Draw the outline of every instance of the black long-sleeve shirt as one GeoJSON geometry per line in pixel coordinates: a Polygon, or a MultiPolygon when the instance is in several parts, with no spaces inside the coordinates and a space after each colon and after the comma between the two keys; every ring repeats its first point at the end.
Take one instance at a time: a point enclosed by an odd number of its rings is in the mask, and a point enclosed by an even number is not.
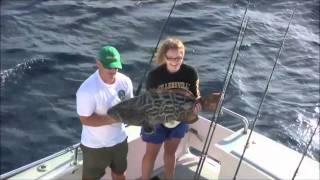
{"type": "Polygon", "coordinates": [[[147,90],[152,89],[166,89],[181,88],[186,89],[192,92],[195,96],[196,97],[200,97],[199,85],[199,81],[197,71],[192,67],[188,65],[184,64],[182,64],[180,68],[177,72],[173,73],[168,72],[168,71],[165,64],[163,64],[152,70],[148,75],[147,81],[146,84],[146,88],[147,90]]]}

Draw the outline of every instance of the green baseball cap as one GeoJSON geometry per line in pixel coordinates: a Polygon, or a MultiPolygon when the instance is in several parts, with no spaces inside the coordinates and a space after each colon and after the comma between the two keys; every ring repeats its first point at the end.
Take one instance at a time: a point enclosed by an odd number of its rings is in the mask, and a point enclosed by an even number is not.
{"type": "Polygon", "coordinates": [[[102,47],[99,53],[99,59],[102,64],[104,68],[109,68],[107,69],[113,68],[122,69],[121,59],[120,54],[116,48],[111,46],[106,46],[102,47]]]}

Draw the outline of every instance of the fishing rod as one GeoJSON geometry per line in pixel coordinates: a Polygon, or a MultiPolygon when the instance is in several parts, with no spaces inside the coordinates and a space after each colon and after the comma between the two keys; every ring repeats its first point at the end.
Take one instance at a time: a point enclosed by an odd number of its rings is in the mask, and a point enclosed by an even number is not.
{"type": "Polygon", "coordinates": [[[283,48],[286,37],[288,33],[289,29],[291,23],[296,10],[297,5],[296,5],[292,13],[288,24],[283,38],[279,49],[271,72],[262,98],[259,105],[255,118],[252,125],[252,129],[249,134],[244,148],[243,152],[241,156],[235,173],[233,179],[235,180],[241,165],[245,153],[247,148],[253,131],[258,118],[260,116],[260,112],[261,108],[266,96],[274,71],[280,56],[281,52],[283,48]]]}
{"type": "Polygon", "coordinates": [[[173,11],[175,7],[177,0],[174,0],[174,2],[171,9],[169,14],[164,24],[161,29],[157,43],[153,50],[152,55],[149,61],[148,68],[145,69],[143,76],[141,79],[141,80],[135,93],[135,96],[138,96],[139,95],[143,84],[145,80],[146,76],[147,73],[149,68],[150,68],[152,62],[152,58],[153,59],[159,45],[161,38],[162,40],[163,33],[167,25],[173,11]]]}
{"type": "Polygon", "coordinates": [[[248,3],[245,10],[242,20],[237,39],[234,46],[232,54],[231,59],[228,66],[227,74],[225,77],[223,89],[221,93],[221,97],[219,100],[214,116],[214,120],[211,119],[211,122],[209,128],[203,148],[201,154],[197,167],[194,177],[194,179],[199,179],[209,148],[216,128],[217,122],[217,120],[220,114],[222,109],[222,105],[226,91],[227,88],[230,82],[232,75],[234,71],[234,68],[238,58],[240,50],[239,50],[244,38],[244,35],[247,28],[248,20],[247,14],[250,3],[250,0],[248,0],[248,3]],[[214,127],[213,125],[214,122],[214,127]]]}
{"type": "Polygon", "coordinates": [[[308,144],[305,149],[302,157],[296,169],[292,178],[292,180],[294,180],[298,172],[298,169],[299,171],[301,165],[304,158],[305,157],[310,145],[311,145],[311,143],[316,132],[318,127],[319,127],[320,121],[320,117],[318,117],[318,123],[308,143],[308,144]]]}

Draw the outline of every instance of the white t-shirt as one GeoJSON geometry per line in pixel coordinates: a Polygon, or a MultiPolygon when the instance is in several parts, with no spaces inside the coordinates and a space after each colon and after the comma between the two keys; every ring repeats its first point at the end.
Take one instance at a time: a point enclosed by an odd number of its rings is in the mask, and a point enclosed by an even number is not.
{"type": "MultiPolygon", "coordinates": [[[[121,73],[117,72],[116,77],[115,83],[109,84],[104,83],[100,76],[98,70],[82,83],[76,94],[77,112],[79,116],[84,116],[88,117],[95,113],[99,115],[106,115],[109,108],[117,104],[122,100],[127,99],[133,97],[133,90],[132,81],[128,77],[121,73]]],[[[123,123],[116,123],[97,127],[82,125],[81,143],[86,146],[92,148],[110,147],[115,145],[125,140],[127,136],[124,125],[123,123]]]]}

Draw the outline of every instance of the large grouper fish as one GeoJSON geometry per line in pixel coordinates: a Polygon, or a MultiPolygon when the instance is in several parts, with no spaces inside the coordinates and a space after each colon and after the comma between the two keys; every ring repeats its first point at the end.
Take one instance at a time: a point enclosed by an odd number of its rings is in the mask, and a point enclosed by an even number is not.
{"type": "Polygon", "coordinates": [[[132,125],[141,126],[148,132],[152,133],[156,124],[170,122],[175,121],[189,123],[187,124],[194,123],[197,119],[197,114],[194,114],[193,110],[196,103],[200,103],[203,111],[215,111],[217,103],[221,95],[214,93],[197,99],[190,91],[183,89],[171,89],[167,90],[151,90],[147,91],[143,94],[127,100],[123,101],[109,109],[107,113],[118,122],[122,122],[125,124],[132,125]]]}

